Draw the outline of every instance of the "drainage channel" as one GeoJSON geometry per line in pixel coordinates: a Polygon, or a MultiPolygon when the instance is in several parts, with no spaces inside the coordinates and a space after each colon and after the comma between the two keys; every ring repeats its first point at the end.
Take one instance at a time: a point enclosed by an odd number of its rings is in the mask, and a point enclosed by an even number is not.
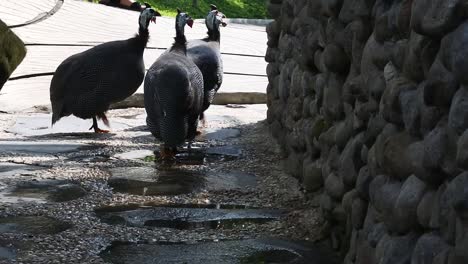
{"type": "Polygon", "coordinates": [[[269,238],[258,239],[197,243],[193,244],[175,243],[162,243],[158,244],[140,243],[115,242],[100,254],[101,258],[106,262],[123,264],[130,263],[148,264],[169,263],[213,264],[226,263],[284,263],[307,264],[328,264],[332,263],[322,257],[324,255],[311,244],[303,241],[288,241],[269,238]]]}

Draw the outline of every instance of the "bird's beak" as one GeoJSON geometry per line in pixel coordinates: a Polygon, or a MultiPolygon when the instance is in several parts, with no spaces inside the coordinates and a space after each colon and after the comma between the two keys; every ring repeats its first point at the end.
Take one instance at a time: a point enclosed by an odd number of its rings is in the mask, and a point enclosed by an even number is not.
{"type": "Polygon", "coordinates": [[[154,23],[156,23],[156,16],[153,16],[150,21],[154,23]]]}
{"type": "Polygon", "coordinates": [[[192,28],[194,21],[192,18],[189,18],[187,21],[187,25],[192,28]]]}
{"type": "Polygon", "coordinates": [[[224,27],[228,26],[227,25],[227,24],[228,23],[224,22],[224,19],[228,18],[223,14],[222,13],[221,21],[221,25],[224,27]]]}

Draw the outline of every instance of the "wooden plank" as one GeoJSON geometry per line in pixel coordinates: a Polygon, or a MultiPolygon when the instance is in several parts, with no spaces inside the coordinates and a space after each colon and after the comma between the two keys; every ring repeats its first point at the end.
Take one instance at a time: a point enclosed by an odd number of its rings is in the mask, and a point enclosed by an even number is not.
{"type": "Polygon", "coordinates": [[[0,92],[0,111],[14,112],[19,111],[23,111],[28,109],[34,106],[43,105],[50,105],[49,92],[50,81],[52,77],[50,76],[43,77],[39,77],[14,81],[8,81],[0,92]]]}
{"type": "MultiPolygon", "coordinates": [[[[37,77],[12,81],[8,81],[0,92],[0,111],[15,112],[20,112],[30,109],[35,106],[50,105],[49,92],[51,76],[43,76],[41,77],[37,77]]],[[[260,77],[244,76],[242,78],[232,75],[225,75],[225,80],[219,92],[222,93],[265,93],[268,82],[267,78],[260,77]]],[[[143,93],[143,83],[138,90],[137,93],[143,93]]]]}
{"type": "MultiPolygon", "coordinates": [[[[78,1],[67,0],[57,13],[38,23],[12,29],[27,43],[54,44],[89,45],[132,37],[137,29],[138,12],[131,11],[78,1]]],[[[225,93],[265,93],[268,82],[267,78],[261,76],[265,74],[266,63],[263,58],[266,50],[266,38],[265,27],[236,24],[222,29],[221,50],[225,53],[244,54],[253,55],[258,57],[224,55],[225,67],[225,72],[259,75],[259,76],[250,76],[226,74],[220,92],[225,93]]],[[[0,93],[0,110],[7,111],[23,111],[38,105],[49,105],[49,89],[52,75],[32,78],[8,81],[0,93]]],[[[56,67],[67,57],[90,47],[64,46],[33,46],[29,45],[27,57],[14,73],[16,77],[24,75],[48,72],[54,72],[56,67]]],[[[0,17],[6,17],[9,23],[23,23],[33,18],[42,12],[48,12],[55,4],[56,0],[0,0],[0,17]]],[[[174,18],[158,18],[157,25],[150,25],[151,36],[149,47],[168,48],[172,43],[174,34],[174,18]]],[[[206,34],[206,29],[203,20],[197,20],[193,29],[187,29],[186,34],[189,39],[203,38],[206,34]]],[[[148,49],[145,53],[145,63],[148,68],[164,50],[158,49],[148,49]]],[[[137,93],[144,91],[142,85],[137,93]]]]}
{"type": "Polygon", "coordinates": [[[55,6],[57,0],[19,0],[0,0],[0,17],[6,24],[10,26],[24,23],[49,11],[55,6]]]}
{"type": "MultiPolygon", "coordinates": [[[[49,72],[54,72],[58,66],[63,60],[72,55],[81,52],[92,47],[69,46],[71,47],[57,46],[27,46],[28,53],[23,61],[11,77],[16,77],[24,75],[35,74],[49,72]]],[[[224,72],[259,75],[265,75],[266,68],[266,64],[263,58],[227,55],[223,55],[224,67],[224,72]]],[[[144,54],[145,67],[148,69],[160,55],[165,50],[147,49],[144,54]]]]}
{"type": "MultiPolygon", "coordinates": [[[[52,16],[40,23],[13,29],[26,43],[57,43],[80,44],[93,44],[132,37],[138,30],[138,12],[109,7],[102,5],[78,1],[65,1],[60,10],[52,16]]],[[[222,29],[222,35],[221,46],[222,52],[248,54],[259,56],[265,56],[267,36],[264,26],[229,25],[222,29]]],[[[157,19],[157,25],[152,24],[150,28],[151,38],[148,46],[166,48],[170,46],[175,35],[173,18],[163,17],[157,19]]],[[[186,33],[188,39],[196,39],[206,37],[206,28],[202,20],[197,20],[193,29],[187,28],[186,33]]],[[[0,17],[7,14],[12,21],[14,13],[21,16],[22,8],[16,7],[14,0],[7,0],[1,4],[3,8],[7,7],[8,12],[0,13],[0,17]]],[[[38,4],[44,2],[44,10],[51,0],[37,0],[38,4]]],[[[18,21],[24,22],[25,17],[21,17],[18,21]]],[[[31,11],[27,11],[27,15],[32,16],[31,11]]]]}

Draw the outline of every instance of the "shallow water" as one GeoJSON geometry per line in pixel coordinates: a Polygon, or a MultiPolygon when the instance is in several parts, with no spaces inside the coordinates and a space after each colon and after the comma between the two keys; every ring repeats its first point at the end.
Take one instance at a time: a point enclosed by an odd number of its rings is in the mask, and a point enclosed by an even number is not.
{"type": "Polygon", "coordinates": [[[231,209],[221,208],[221,204],[216,208],[205,208],[183,207],[183,205],[161,206],[144,206],[140,207],[130,206],[128,208],[122,207],[106,207],[95,210],[97,215],[104,223],[118,225],[124,225],[138,227],[161,227],[181,229],[196,229],[200,228],[209,229],[217,229],[222,228],[226,229],[238,227],[248,224],[260,224],[279,219],[283,215],[284,211],[273,209],[231,209]]]}

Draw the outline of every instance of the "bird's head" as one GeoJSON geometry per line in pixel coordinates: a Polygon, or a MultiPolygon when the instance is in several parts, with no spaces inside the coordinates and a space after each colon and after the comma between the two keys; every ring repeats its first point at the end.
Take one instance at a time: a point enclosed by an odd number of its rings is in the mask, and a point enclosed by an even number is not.
{"type": "Polygon", "coordinates": [[[227,26],[227,23],[223,20],[227,17],[221,12],[220,12],[216,6],[212,4],[210,7],[211,9],[207,16],[205,20],[206,25],[209,30],[219,29],[220,26],[224,26],[223,27],[227,26]]]}
{"type": "Polygon", "coordinates": [[[146,29],[148,28],[150,22],[156,23],[156,17],[161,15],[160,13],[152,8],[146,8],[140,13],[139,20],[139,24],[141,28],[146,29]]]}
{"type": "Polygon", "coordinates": [[[183,12],[179,9],[177,9],[176,24],[176,25],[178,29],[183,31],[183,28],[187,25],[190,27],[192,27],[194,22],[192,18],[187,13],[183,12]]]}

